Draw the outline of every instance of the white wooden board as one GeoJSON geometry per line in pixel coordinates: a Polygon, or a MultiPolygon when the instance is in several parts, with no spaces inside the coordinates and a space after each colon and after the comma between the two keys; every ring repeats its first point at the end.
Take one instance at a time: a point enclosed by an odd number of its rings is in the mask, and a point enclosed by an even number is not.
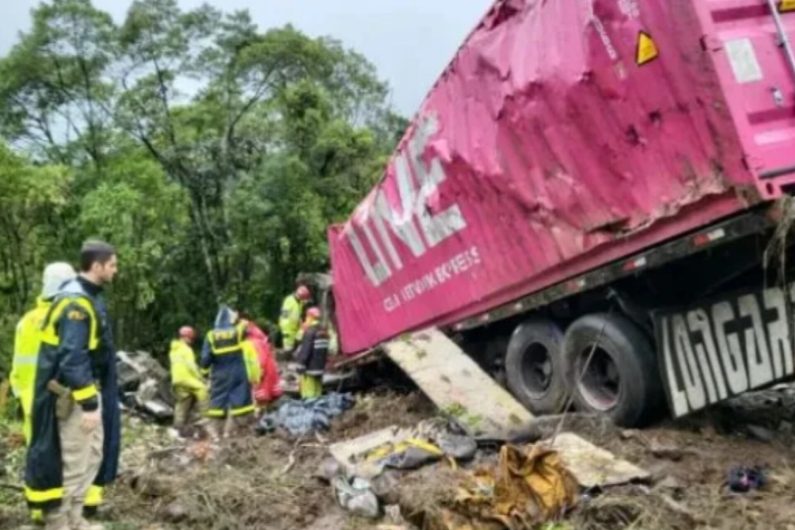
{"type": "Polygon", "coordinates": [[[522,434],[534,417],[506,391],[485,373],[472,359],[444,334],[434,327],[391,341],[384,346],[387,356],[397,363],[438,407],[458,420],[474,436],[492,437],[500,439],[509,439],[522,434]]]}

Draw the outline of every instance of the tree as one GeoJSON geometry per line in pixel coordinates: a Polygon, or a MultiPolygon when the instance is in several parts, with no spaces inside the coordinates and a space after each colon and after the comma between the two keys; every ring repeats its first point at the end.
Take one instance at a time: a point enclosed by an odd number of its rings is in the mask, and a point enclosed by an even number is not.
{"type": "Polygon", "coordinates": [[[407,123],[386,105],[387,88],[368,61],[330,37],[311,38],[290,26],[260,30],[245,11],[228,13],[206,6],[183,11],[174,0],[134,0],[120,25],[88,0],[49,0],[32,11],[33,26],[0,62],[0,133],[10,144],[0,152],[0,175],[14,175],[0,183],[0,200],[15,207],[0,212],[0,229],[9,242],[1,249],[0,304],[14,316],[34,300],[36,280],[46,260],[68,258],[86,237],[104,237],[120,249],[121,272],[110,296],[119,342],[128,347],[148,347],[162,344],[181,324],[209,324],[220,301],[228,302],[260,318],[274,317],[280,301],[298,273],[329,267],[325,227],[344,218],[380,177],[385,162],[407,123]]]}
{"type": "Polygon", "coordinates": [[[64,259],[52,251],[61,233],[58,229],[63,220],[71,177],[68,168],[56,165],[35,165],[14,153],[4,144],[0,143],[0,233],[3,243],[0,247],[0,314],[3,318],[0,322],[0,363],[10,359],[13,330],[17,318],[24,312],[39,293],[41,273],[47,260],[64,259]]]}

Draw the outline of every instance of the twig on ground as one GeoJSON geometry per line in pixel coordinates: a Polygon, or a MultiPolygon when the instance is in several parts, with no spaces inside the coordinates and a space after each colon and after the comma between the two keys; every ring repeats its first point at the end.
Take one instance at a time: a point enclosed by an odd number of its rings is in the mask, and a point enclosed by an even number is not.
{"type": "Polygon", "coordinates": [[[301,443],[304,437],[303,435],[298,438],[294,444],[292,449],[288,457],[288,462],[281,472],[281,475],[285,475],[292,469],[296,462],[295,454],[301,443]]]}
{"type": "Polygon", "coordinates": [[[288,462],[284,468],[282,469],[281,474],[284,475],[286,474],[292,469],[295,464],[296,460],[294,452],[291,452],[288,458],[288,462]]]}

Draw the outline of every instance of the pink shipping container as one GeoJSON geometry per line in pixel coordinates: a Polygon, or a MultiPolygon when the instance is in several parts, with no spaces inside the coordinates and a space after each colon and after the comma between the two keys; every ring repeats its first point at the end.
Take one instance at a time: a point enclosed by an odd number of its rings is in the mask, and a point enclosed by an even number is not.
{"type": "Polygon", "coordinates": [[[795,68],[790,41],[795,39],[795,1],[749,0],[500,0],[476,26],[423,103],[379,183],[344,223],[329,229],[337,323],[343,352],[352,355],[403,333],[431,325],[448,326],[697,229],[777,197],[795,183],[795,68]]]}

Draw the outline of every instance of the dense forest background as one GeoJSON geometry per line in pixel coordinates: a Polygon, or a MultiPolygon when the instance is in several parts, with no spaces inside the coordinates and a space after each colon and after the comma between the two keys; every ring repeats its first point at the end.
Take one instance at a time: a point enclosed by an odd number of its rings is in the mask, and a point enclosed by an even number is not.
{"type": "Polygon", "coordinates": [[[190,323],[205,331],[223,300],[263,321],[275,319],[281,299],[291,288],[298,272],[324,270],[329,266],[325,230],[327,225],[345,218],[381,175],[386,159],[408,123],[388,105],[388,88],[365,58],[331,38],[310,38],[290,26],[264,30],[253,24],[247,11],[226,13],[207,5],[192,11],[181,10],[175,0],[134,0],[120,24],[87,0],[50,0],[32,11],[32,25],[0,63],[0,373],[8,370],[16,321],[35,302],[44,265],[57,259],[75,262],[81,241],[89,237],[104,238],[119,249],[120,274],[108,294],[119,347],[161,350],[180,324],[190,323]]]}

